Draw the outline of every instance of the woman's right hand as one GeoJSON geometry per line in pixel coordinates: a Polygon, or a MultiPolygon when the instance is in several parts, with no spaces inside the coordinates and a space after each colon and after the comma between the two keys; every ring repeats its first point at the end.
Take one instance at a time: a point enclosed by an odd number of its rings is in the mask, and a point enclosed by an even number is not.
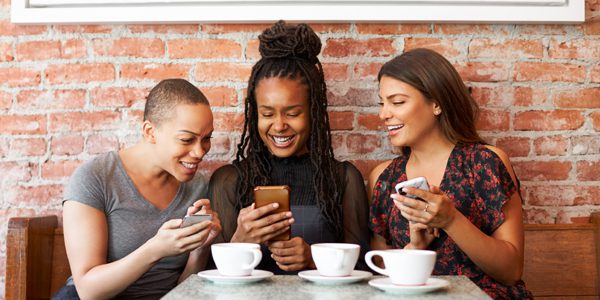
{"type": "Polygon", "coordinates": [[[438,228],[430,228],[423,224],[419,223],[409,222],[410,236],[410,243],[404,247],[407,249],[416,249],[425,250],[434,239],[438,236],[437,231],[438,233],[438,228]]]}
{"type": "Polygon", "coordinates": [[[184,228],[180,228],[182,221],[181,219],[174,219],[166,222],[161,226],[155,236],[150,239],[147,243],[153,249],[157,256],[156,259],[160,259],[164,257],[176,255],[194,250],[203,245],[209,236],[213,225],[211,221],[201,222],[184,228]]]}
{"type": "MultiPolygon", "coordinates": [[[[429,228],[426,224],[409,221],[410,240],[409,244],[405,246],[405,249],[418,249],[425,250],[434,239],[439,236],[439,228],[429,228]]],[[[392,194],[391,196],[397,208],[401,211],[401,206],[406,205],[396,200],[401,196],[397,194],[392,194]]]]}
{"type": "Polygon", "coordinates": [[[279,204],[275,203],[258,208],[255,208],[255,203],[245,208],[241,209],[237,219],[237,228],[230,242],[263,243],[282,233],[286,232],[290,227],[294,220],[290,211],[272,214],[279,206],[279,204]]]}

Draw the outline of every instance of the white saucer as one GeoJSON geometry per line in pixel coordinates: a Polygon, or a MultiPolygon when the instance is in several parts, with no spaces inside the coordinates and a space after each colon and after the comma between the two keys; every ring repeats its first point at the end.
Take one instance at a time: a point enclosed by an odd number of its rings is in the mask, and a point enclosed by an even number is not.
{"type": "Polygon", "coordinates": [[[245,284],[260,281],[267,278],[269,278],[274,275],[272,272],[261,270],[253,270],[250,276],[224,276],[220,274],[218,270],[214,269],[199,272],[198,276],[202,278],[213,282],[217,284],[226,284],[230,285],[235,284],[245,284]]]}
{"type": "Polygon", "coordinates": [[[325,285],[331,285],[346,284],[355,282],[372,277],[372,273],[365,271],[354,270],[349,276],[321,276],[317,270],[308,270],[297,273],[299,277],[318,284],[325,285]]]}
{"type": "Polygon", "coordinates": [[[429,278],[426,283],[426,284],[418,286],[409,286],[397,285],[392,283],[389,277],[381,278],[374,279],[369,281],[369,285],[382,290],[389,293],[410,295],[411,294],[420,294],[430,292],[442,288],[449,286],[449,282],[443,279],[435,278],[429,278]]]}

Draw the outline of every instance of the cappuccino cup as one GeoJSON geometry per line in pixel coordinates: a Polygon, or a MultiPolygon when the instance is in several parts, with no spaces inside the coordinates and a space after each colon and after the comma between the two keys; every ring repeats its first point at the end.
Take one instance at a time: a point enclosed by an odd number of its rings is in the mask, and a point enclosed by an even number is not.
{"type": "Polygon", "coordinates": [[[250,243],[220,243],[218,244],[212,244],[211,249],[212,255],[219,273],[224,276],[249,276],[262,259],[262,253],[258,244],[250,243]]]}
{"type": "Polygon", "coordinates": [[[365,261],[370,268],[379,273],[390,277],[392,283],[398,285],[416,286],[425,284],[430,276],[435,265],[436,257],[436,252],[428,250],[400,249],[395,249],[391,250],[383,250],[369,251],[365,256],[365,261]],[[375,265],[371,259],[375,256],[380,256],[385,264],[385,268],[381,268],[375,265]]]}
{"type": "Polygon", "coordinates": [[[360,246],[355,244],[339,243],[321,243],[311,245],[311,253],[318,271],[321,276],[328,276],[332,277],[337,276],[349,276],[353,271],[360,253],[360,246]]]}

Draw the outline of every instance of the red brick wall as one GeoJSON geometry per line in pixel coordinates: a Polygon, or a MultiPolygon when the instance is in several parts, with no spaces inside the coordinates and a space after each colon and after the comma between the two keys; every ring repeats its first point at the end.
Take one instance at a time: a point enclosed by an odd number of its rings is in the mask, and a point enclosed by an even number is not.
{"type": "MultiPolygon", "coordinates": [[[[314,24],[324,43],[322,58],[329,86],[335,152],[339,158],[354,161],[365,174],[378,162],[393,157],[388,140],[380,130],[377,115],[376,74],[380,65],[399,53],[417,47],[430,47],[440,52],[452,61],[472,90],[483,111],[478,126],[488,140],[507,151],[522,182],[526,223],[579,222],[600,206],[600,1],[588,0],[586,7],[587,23],[577,25],[481,25],[407,24],[314,24]]],[[[9,23],[10,0],[0,0],[0,199],[0,277],[4,272],[6,226],[9,217],[19,215],[60,214],[63,186],[75,167],[97,154],[134,143],[137,139],[145,93],[162,78],[183,77],[198,85],[208,96],[215,112],[216,131],[213,147],[205,165],[210,170],[232,159],[242,122],[242,102],[251,65],[258,57],[256,36],[267,25],[167,25],[63,26],[16,26],[9,23]]]]}

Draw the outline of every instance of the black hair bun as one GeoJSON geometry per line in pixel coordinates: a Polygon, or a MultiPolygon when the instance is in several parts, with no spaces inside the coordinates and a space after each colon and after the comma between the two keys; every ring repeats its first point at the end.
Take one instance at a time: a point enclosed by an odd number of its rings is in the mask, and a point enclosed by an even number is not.
{"type": "Polygon", "coordinates": [[[283,21],[277,21],[271,28],[265,29],[259,37],[259,52],[263,58],[297,58],[304,59],[315,64],[319,61],[317,57],[321,50],[322,45],[320,39],[312,29],[306,24],[288,25],[283,21]]]}

